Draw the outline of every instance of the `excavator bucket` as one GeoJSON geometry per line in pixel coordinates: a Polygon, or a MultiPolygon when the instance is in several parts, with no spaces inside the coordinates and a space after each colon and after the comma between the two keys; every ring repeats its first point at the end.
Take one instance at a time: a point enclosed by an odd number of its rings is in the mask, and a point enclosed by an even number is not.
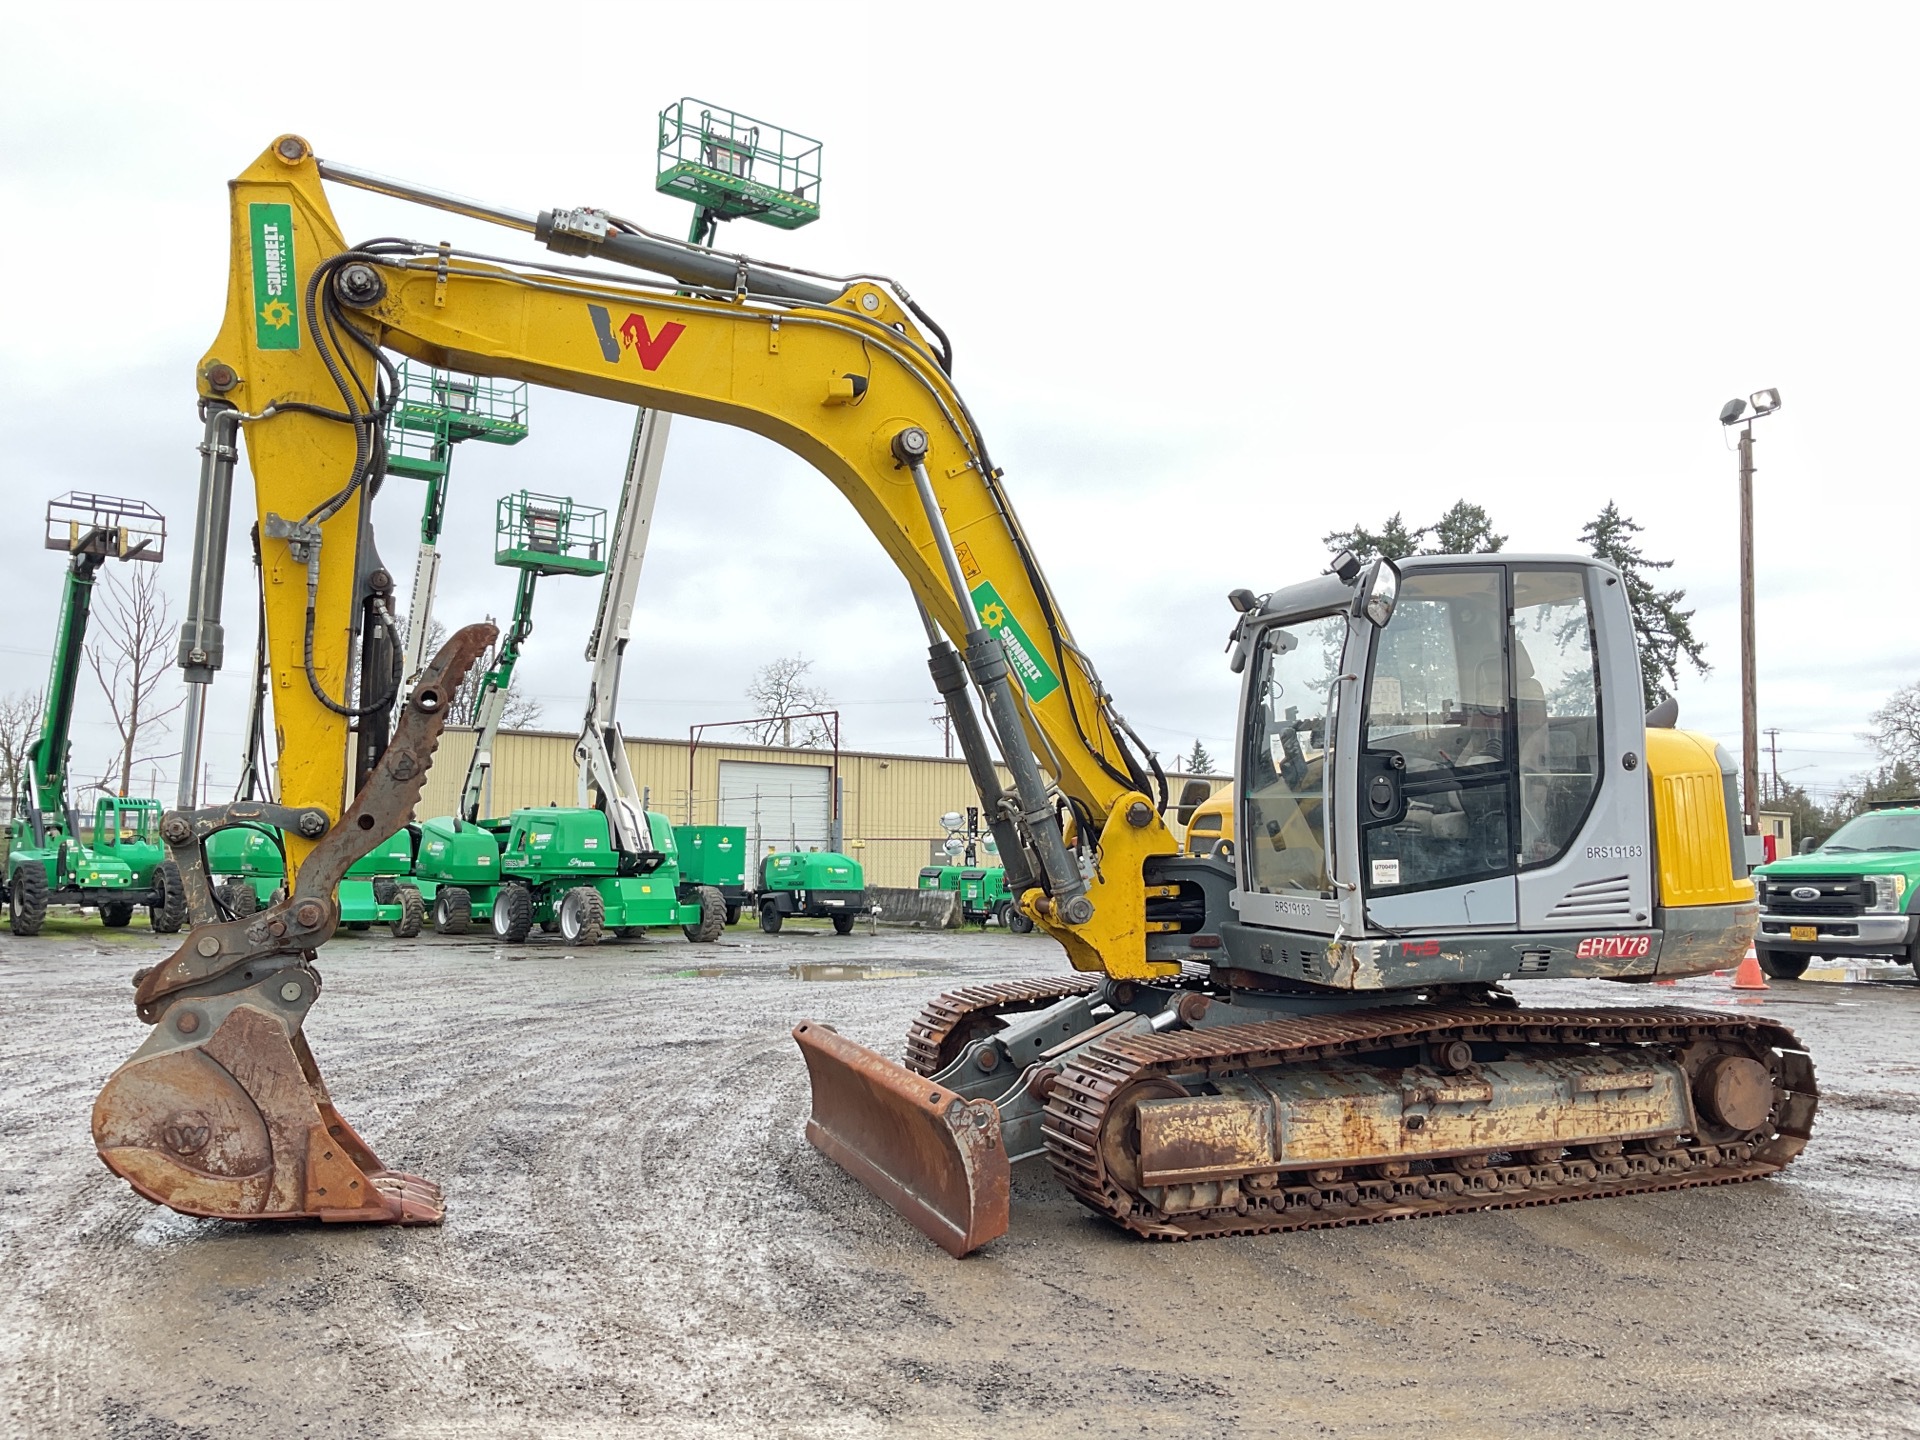
{"type": "Polygon", "coordinates": [[[242,819],[259,819],[311,836],[327,823],[325,813],[264,804],[169,812],[160,829],[180,870],[194,928],[171,958],[134,976],[136,1013],[153,1028],[136,1053],[110,1076],[93,1106],[92,1131],[101,1160],[145,1198],[186,1214],[231,1220],[298,1219],[364,1223],[439,1224],[444,1210],[437,1185],[388,1169],[335,1109],[302,1031],[321,986],[313,959],[338,923],[337,886],[349,867],[409,820],[423,790],[445,717],[444,702],[497,633],[490,624],[456,632],[421,675],[391,740],[356,799],[319,839],[298,872],[292,893],[257,914],[223,919],[215,907],[201,849],[205,836],[242,819]]]}
{"type": "Polygon", "coordinates": [[[290,990],[313,994],[312,971],[278,970],[269,983],[214,1002],[176,1004],[139,1052],[111,1077],[94,1104],[93,1133],[102,1160],[145,1198],[186,1214],[230,1220],[311,1218],[364,1223],[439,1224],[445,1213],[438,1187],[417,1177],[389,1171],[333,1107],[298,1027],[307,1005],[282,998],[290,990]]]}
{"type": "Polygon", "coordinates": [[[1001,1139],[998,1110],[989,1100],[970,1100],[814,1022],[801,1022],[792,1032],[809,1068],[813,1110],[805,1131],[809,1141],[954,1257],[963,1256],[1005,1233],[1009,1223],[1010,1167],[1001,1139]]]}

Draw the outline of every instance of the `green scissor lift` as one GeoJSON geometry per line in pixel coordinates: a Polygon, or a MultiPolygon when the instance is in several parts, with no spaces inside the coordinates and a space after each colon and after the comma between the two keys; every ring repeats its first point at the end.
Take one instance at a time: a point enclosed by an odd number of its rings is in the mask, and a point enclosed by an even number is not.
{"type": "Polygon", "coordinates": [[[413,877],[427,904],[436,933],[465,934],[474,919],[491,920],[501,880],[501,852],[513,820],[481,818],[487,800],[493,745],[504,711],[515,667],[532,628],[532,606],[538,579],[555,575],[599,576],[607,569],[606,510],[578,505],[570,498],[522,492],[501,498],[497,510],[495,564],[520,571],[514,609],[491,667],[478,683],[472,715],[476,735],[458,814],[421,822],[413,877]]]}
{"type": "Polygon", "coordinates": [[[15,935],[38,934],[51,903],[94,907],[107,927],[125,927],[138,908],[147,908],[154,931],[173,934],[185,923],[185,901],[177,869],[167,860],[158,833],[161,802],[107,796],[95,805],[93,844],[82,843],[82,826],[68,796],[70,733],[96,573],[106,560],[157,563],[164,559],[165,518],[143,502],[74,491],[48,504],[44,547],[67,553],[70,557],[40,729],[26,756],[27,784],[16,798],[8,831],[7,888],[10,928],[15,935]]]}

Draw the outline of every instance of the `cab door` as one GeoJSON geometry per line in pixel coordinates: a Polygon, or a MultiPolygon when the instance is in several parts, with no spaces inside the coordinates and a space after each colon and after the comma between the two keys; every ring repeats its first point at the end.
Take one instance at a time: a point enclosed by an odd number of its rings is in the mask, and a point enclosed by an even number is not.
{"type": "Polygon", "coordinates": [[[1391,620],[1374,637],[1366,670],[1351,810],[1357,828],[1358,880],[1370,929],[1464,930],[1512,929],[1518,921],[1515,715],[1509,676],[1509,609],[1505,566],[1444,564],[1423,569],[1408,565],[1391,620]]]}
{"type": "Polygon", "coordinates": [[[1512,627],[1519,811],[1517,819],[1521,927],[1533,933],[1641,927],[1651,922],[1651,863],[1638,649],[1618,574],[1600,565],[1515,564],[1512,568],[1512,627]]]}

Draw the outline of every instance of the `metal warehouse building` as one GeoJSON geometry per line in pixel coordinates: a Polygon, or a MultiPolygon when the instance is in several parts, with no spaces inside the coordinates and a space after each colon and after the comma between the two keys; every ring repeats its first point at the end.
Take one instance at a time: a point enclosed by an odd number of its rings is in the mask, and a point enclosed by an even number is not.
{"type": "MultiPolygon", "coordinates": [[[[845,850],[862,863],[869,885],[910,887],[943,838],[939,816],[978,803],[961,759],[842,750],[837,757],[829,750],[701,743],[691,750],[686,739],[628,739],[628,759],[650,807],[677,823],[730,824],[746,828],[751,854],[762,855],[770,848],[831,848],[836,815],[845,850]]],[[[578,804],[574,734],[542,731],[502,731],[496,739],[483,813],[500,816],[520,807],[578,804]]],[[[474,742],[473,731],[449,727],[442,740],[418,814],[423,817],[454,813],[474,742]]],[[[1168,777],[1175,795],[1184,776],[1168,777]]],[[[1012,784],[1003,768],[1002,784],[1012,784]]]]}

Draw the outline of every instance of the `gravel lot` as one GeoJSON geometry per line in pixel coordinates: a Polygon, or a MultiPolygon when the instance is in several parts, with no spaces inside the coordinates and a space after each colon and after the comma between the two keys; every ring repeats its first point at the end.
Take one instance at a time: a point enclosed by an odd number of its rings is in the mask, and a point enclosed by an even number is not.
{"type": "MultiPolygon", "coordinates": [[[[1052,971],[1064,961],[1038,936],[735,930],[711,948],[664,937],[596,948],[343,935],[321,957],[328,987],[307,1028],[339,1106],[391,1164],[441,1181],[450,1207],[440,1230],[227,1225],[183,1218],[144,1203],[94,1158],[87,1128],[92,1095],[141,1039],[126,978],[162,949],[159,938],[75,918],[36,940],[0,939],[0,1429],[32,1436],[763,1436],[1151,1434],[1157,1436],[1920,1435],[1920,984],[1776,984],[1761,1003],[1811,1043],[1824,1095],[1813,1142],[1786,1176],[1759,1184],[1322,1232],[1172,1246],[1130,1240],[1064,1197],[1041,1161],[1016,1172],[1013,1232],[975,1257],[952,1262],[815,1153],[801,1137],[808,1092],[790,1024],[813,1017],[892,1054],[922,1001],[949,985],[1052,971]]],[[[1651,991],[1584,983],[1523,988],[1532,1003],[1736,1003],[1722,979],[1651,991]]]]}

